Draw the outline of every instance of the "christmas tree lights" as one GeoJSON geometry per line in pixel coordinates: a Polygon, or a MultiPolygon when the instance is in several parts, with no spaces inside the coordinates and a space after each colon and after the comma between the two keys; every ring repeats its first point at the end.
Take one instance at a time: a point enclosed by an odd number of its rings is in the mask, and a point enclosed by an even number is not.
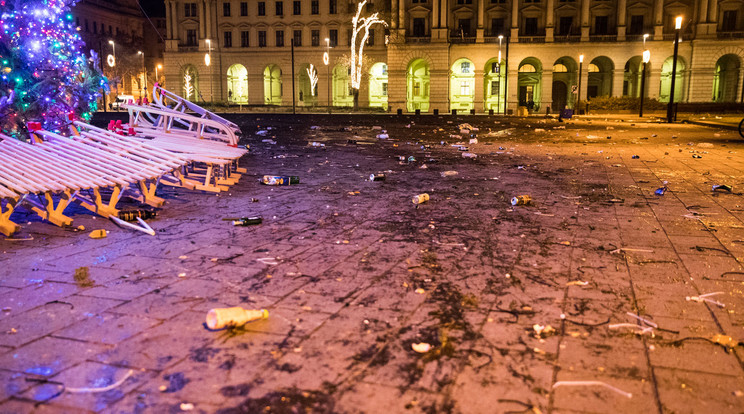
{"type": "Polygon", "coordinates": [[[70,8],[78,0],[0,0],[0,98],[0,115],[0,130],[6,134],[19,137],[25,134],[25,124],[30,121],[41,122],[45,130],[60,131],[68,122],[70,112],[87,121],[97,108],[97,101],[102,90],[108,90],[108,82],[96,68],[100,65],[98,55],[92,51],[87,56],[83,52],[84,43],[78,33],[70,8]]]}
{"type": "Polygon", "coordinates": [[[379,14],[375,13],[367,17],[360,17],[367,0],[364,0],[358,4],[356,15],[352,18],[351,49],[351,54],[349,64],[351,71],[351,87],[356,90],[357,94],[361,84],[362,68],[364,59],[363,50],[365,44],[368,40],[370,28],[377,23],[387,27],[387,22],[379,18],[379,14]],[[360,33],[363,33],[360,42],[357,42],[357,38],[360,33]]]}

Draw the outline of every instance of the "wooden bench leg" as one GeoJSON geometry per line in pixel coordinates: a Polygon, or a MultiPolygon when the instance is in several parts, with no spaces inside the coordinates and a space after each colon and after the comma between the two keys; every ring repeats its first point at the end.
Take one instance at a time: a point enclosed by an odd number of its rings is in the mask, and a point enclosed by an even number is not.
{"type": "Polygon", "coordinates": [[[45,192],[41,200],[42,204],[37,203],[30,200],[26,200],[32,207],[31,209],[43,219],[48,221],[58,226],[67,226],[72,224],[72,218],[68,217],[63,214],[66,208],[72,200],[72,196],[69,189],[61,193],[56,206],[55,207],[51,192],[45,192]]]}
{"type": "Polygon", "coordinates": [[[108,202],[104,201],[99,188],[93,188],[93,200],[77,195],[76,200],[85,208],[103,217],[107,217],[111,215],[117,216],[119,211],[116,206],[121,198],[123,191],[127,189],[120,185],[116,185],[113,189],[108,202]]]}
{"type": "Polygon", "coordinates": [[[164,199],[156,196],[155,193],[159,182],[159,178],[158,180],[148,180],[142,180],[138,182],[140,192],[142,195],[140,201],[154,207],[161,207],[164,203],[164,199]]]}
{"type": "Polygon", "coordinates": [[[11,199],[7,199],[4,204],[0,200],[0,233],[1,233],[8,237],[16,232],[21,228],[9,219],[16,206],[17,200],[11,199]]]}

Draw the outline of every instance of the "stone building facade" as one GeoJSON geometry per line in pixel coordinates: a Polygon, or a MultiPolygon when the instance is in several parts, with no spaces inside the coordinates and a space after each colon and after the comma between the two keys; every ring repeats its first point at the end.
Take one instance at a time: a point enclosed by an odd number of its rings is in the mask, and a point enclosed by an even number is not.
{"type": "MultiPolygon", "coordinates": [[[[364,14],[378,12],[389,26],[376,25],[365,49],[364,75],[359,92],[359,105],[406,111],[497,111],[525,106],[541,111],[575,106],[577,100],[603,96],[640,96],[644,49],[651,53],[646,68],[645,97],[669,102],[676,17],[682,16],[674,98],[680,102],[742,102],[744,98],[744,1],[735,0],[368,0],[364,14]]],[[[165,73],[169,88],[196,101],[221,101],[250,105],[292,105],[292,79],[298,106],[350,106],[354,104],[346,63],[350,54],[351,22],[357,3],[339,0],[166,0],[166,32],[165,73]],[[293,79],[292,72],[291,40],[295,41],[293,79]],[[323,52],[330,52],[329,65],[324,65],[323,52]],[[317,74],[317,87],[311,79],[317,74]]]]}

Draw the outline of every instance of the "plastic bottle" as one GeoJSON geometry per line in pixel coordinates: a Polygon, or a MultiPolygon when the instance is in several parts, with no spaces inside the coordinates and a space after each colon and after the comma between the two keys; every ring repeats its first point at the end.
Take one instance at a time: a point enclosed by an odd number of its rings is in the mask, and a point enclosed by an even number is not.
{"type": "Polygon", "coordinates": [[[377,173],[375,174],[370,174],[370,181],[385,181],[386,177],[385,174],[381,173],[377,173]]]}
{"type": "Polygon", "coordinates": [[[255,320],[267,319],[269,315],[267,309],[253,310],[249,310],[238,307],[232,307],[230,308],[219,308],[211,309],[207,314],[206,319],[206,323],[209,329],[215,330],[230,327],[238,327],[255,320]]]}
{"type": "Polygon", "coordinates": [[[531,204],[532,200],[531,196],[527,195],[518,195],[520,196],[513,197],[511,201],[512,206],[522,205],[526,205],[531,204]]]}
{"type": "Polygon", "coordinates": [[[151,218],[156,217],[157,213],[156,211],[144,210],[133,210],[129,211],[120,211],[118,214],[118,218],[125,221],[136,221],[137,218],[140,218],[144,220],[151,218]]]}

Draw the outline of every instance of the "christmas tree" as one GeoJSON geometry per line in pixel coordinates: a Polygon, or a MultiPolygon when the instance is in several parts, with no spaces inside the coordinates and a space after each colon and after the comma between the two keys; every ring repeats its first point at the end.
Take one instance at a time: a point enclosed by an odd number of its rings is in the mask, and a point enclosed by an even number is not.
{"type": "Polygon", "coordinates": [[[26,136],[26,122],[41,122],[45,130],[60,131],[69,121],[68,115],[72,112],[87,121],[97,108],[97,100],[101,95],[102,89],[108,89],[108,82],[97,69],[99,57],[92,50],[88,56],[83,51],[84,45],[69,9],[78,0],[0,0],[0,106],[0,131],[8,135],[19,137],[26,136]]]}

